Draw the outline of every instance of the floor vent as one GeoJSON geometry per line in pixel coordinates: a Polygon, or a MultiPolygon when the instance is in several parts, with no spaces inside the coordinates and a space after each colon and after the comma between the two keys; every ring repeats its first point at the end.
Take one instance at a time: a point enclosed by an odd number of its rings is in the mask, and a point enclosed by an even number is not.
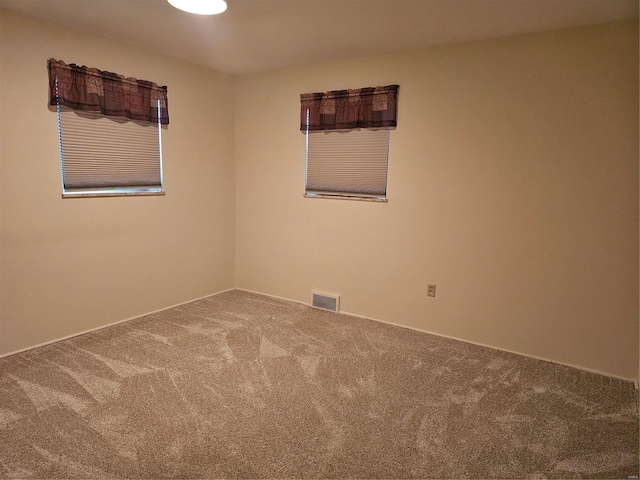
{"type": "Polygon", "coordinates": [[[316,308],[327,310],[334,312],[339,312],[339,305],[340,297],[337,295],[325,294],[327,293],[312,292],[312,306],[316,308]]]}

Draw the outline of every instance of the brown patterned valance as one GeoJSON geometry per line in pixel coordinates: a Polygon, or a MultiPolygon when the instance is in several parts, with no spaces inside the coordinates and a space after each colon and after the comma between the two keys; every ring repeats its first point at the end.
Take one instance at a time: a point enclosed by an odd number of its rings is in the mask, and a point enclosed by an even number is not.
{"type": "Polygon", "coordinates": [[[398,84],[380,87],[371,87],[349,90],[337,90],[324,93],[315,93],[301,94],[300,130],[304,131],[331,130],[365,128],[396,127],[397,123],[397,100],[398,84]]]}
{"type": "Polygon", "coordinates": [[[131,119],[158,123],[158,100],[160,103],[160,124],[169,124],[167,92],[167,86],[161,87],[152,82],[125,77],[121,75],[84,66],[79,66],[58,61],[52,58],[48,60],[49,74],[49,105],[62,105],[77,110],[98,111],[105,115],[123,117],[131,119]]]}

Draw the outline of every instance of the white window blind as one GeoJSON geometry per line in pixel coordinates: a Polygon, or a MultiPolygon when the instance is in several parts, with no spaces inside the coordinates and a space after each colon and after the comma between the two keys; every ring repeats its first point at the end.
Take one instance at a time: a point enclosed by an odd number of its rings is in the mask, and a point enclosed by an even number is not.
{"type": "Polygon", "coordinates": [[[108,117],[99,112],[75,111],[58,105],[60,144],[64,196],[105,195],[158,194],[162,193],[162,170],[161,129],[159,123],[133,121],[122,117],[108,117]]]}
{"type": "Polygon", "coordinates": [[[386,128],[379,129],[357,129],[345,131],[307,131],[306,196],[333,196],[360,197],[381,200],[386,198],[390,130],[386,128]]]}

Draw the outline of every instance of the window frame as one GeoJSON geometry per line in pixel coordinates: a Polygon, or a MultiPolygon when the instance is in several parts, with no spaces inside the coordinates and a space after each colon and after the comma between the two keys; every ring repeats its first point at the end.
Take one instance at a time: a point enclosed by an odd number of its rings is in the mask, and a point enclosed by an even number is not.
{"type": "MultiPolygon", "coordinates": [[[[61,118],[61,114],[75,114],[74,110],[70,109],[62,111],[60,103],[56,101],[56,110],[58,126],[58,132],[61,178],[62,197],[67,198],[129,196],[161,196],[165,195],[164,182],[164,172],[162,142],[161,104],[158,99],[158,120],[157,125],[151,124],[152,128],[157,128],[158,134],[158,156],[159,178],[159,186],[150,186],[148,187],[136,185],[127,186],[91,187],[65,187],[64,151],[63,130],[61,118]]],[[[110,117],[99,112],[94,112],[108,119],[110,117]]],[[[136,123],[135,121],[128,119],[125,121],[136,123]]],[[[94,120],[86,118],[86,121],[90,122],[94,120]]],[[[141,124],[139,128],[145,128],[141,124]]],[[[115,117],[121,120],[122,117],[115,117]]]]}
{"type": "Polygon", "coordinates": [[[355,130],[346,130],[340,131],[340,134],[347,135],[355,131],[366,130],[384,130],[387,135],[386,145],[385,176],[384,182],[385,186],[384,193],[359,193],[346,191],[342,192],[338,190],[324,192],[312,189],[309,189],[309,184],[308,180],[309,174],[309,144],[310,134],[316,135],[331,134],[324,130],[310,131],[309,126],[309,109],[307,109],[306,114],[307,119],[306,123],[305,140],[305,191],[303,196],[306,198],[317,198],[380,202],[384,203],[388,202],[388,181],[389,163],[390,143],[392,127],[383,127],[372,129],[363,128],[355,130]]]}

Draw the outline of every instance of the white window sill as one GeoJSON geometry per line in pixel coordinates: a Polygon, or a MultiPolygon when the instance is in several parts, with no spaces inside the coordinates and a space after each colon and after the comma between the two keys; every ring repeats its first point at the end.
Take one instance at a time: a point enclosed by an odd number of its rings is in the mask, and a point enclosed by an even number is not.
{"type": "Polygon", "coordinates": [[[385,203],[388,201],[386,197],[370,196],[364,196],[344,194],[329,194],[309,193],[305,193],[303,197],[308,198],[336,199],[341,200],[352,200],[361,201],[380,202],[385,203]]]}
{"type": "Polygon", "coordinates": [[[87,190],[85,191],[70,191],[62,193],[62,198],[75,198],[92,197],[137,196],[164,196],[166,192],[162,191],[126,190],[87,190]]]}

